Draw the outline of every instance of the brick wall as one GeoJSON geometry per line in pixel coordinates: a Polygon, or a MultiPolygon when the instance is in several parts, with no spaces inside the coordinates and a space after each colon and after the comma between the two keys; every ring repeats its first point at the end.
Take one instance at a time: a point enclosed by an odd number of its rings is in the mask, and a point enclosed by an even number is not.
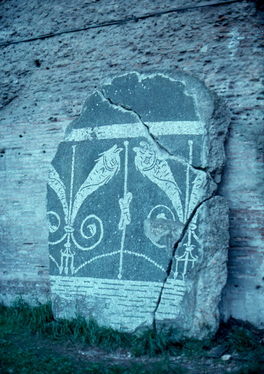
{"type": "Polygon", "coordinates": [[[1,186],[0,195],[1,271],[0,275],[2,294],[5,301],[10,303],[19,293],[32,302],[38,299],[45,301],[49,294],[48,267],[47,224],[45,215],[47,171],[58,144],[62,140],[65,128],[78,115],[87,96],[99,85],[103,78],[126,71],[183,70],[204,81],[208,87],[224,98],[231,113],[229,137],[226,145],[227,159],[225,171],[219,192],[229,200],[231,233],[229,257],[229,280],[223,295],[222,308],[223,316],[240,318],[262,326],[264,322],[264,253],[263,224],[264,220],[263,147],[264,137],[263,110],[263,11],[252,1],[222,1],[217,5],[203,6],[217,3],[212,1],[170,0],[133,0],[129,2],[117,0],[65,0],[27,1],[5,0],[0,2],[0,108],[0,166],[1,186]]]}

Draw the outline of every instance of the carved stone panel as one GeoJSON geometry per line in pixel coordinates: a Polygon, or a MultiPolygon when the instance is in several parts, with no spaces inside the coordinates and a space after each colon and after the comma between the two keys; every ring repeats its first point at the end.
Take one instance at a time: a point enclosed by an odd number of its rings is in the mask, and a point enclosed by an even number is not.
{"type": "Polygon", "coordinates": [[[123,330],[132,331],[140,326],[151,325],[154,321],[159,325],[168,324],[180,330],[182,335],[201,336],[212,332],[216,329],[218,321],[218,303],[226,278],[225,264],[228,241],[227,205],[222,198],[215,196],[224,160],[223,144],[228,122],[225,114],[215,97],[197,80],[183,73],[171,74],[162,73],[146,74],[130,73],[110,79],[96,92],[89,97],[79,118],[70,125],[52,163],[49,175],[47,204],[49,228],[50,276],[54,313],[60,317],[71,317],[77,314],[95,317],[100,324],[123,330]],[[209,308],[203,315],[202,308],[209,308]]]}

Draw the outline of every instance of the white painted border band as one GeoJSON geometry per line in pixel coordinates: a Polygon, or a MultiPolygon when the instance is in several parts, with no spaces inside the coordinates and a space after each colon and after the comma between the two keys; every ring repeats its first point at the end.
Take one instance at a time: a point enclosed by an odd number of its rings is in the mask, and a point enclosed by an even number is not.
{"type": "MultiPolygon", "coordinates": [[[[144,135],[146,128],[140,123],[128,123],[126,124],[120,124],[106,125],[94,127],[90,127],[78,129],[74,129],[69,133],[65,139],[65,141],[80,141],[98,139],[98,140],[103,139],[132,138],[136,138],[144,135]]],[[[161,122],[146,122],[146,126],[149,128],[150,132],[153,136],[172,135],[204,135],[204,123],[199,121],[163,121],[161,122]]]]}

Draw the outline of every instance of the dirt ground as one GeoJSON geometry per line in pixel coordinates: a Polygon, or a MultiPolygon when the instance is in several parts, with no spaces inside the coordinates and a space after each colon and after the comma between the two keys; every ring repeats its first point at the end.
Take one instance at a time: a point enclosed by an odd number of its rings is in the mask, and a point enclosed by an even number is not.
{"type": "MultiPolygon", "coordinates": [[[[82,344],[74,342],[70,340],[64,342],[60,341],[55,341],[41,336],[25,334],[8,334],[1,341],[2,347],[5,347],[6,356],[1,366],[0,372],[4,374],[7,373],[43,373],[47,372],[52,373],[93,373],[97,374],[102,373],[159,373],[213,374],[236,373],[255,373],[260,374],[264,373],[264,362],[259,362],[256,368],[252,368],[258,363],[253,362],[242,356],[235,355],[222,355],[219,357],[210,357],[210,351],[202,357],[197,356],[189,357],[184,354],[168,357],[164,356],[157,356],[153,358],[145,356],[135,358],[128,351],[122,350],[118,350],[114,352],[107,352],[97,348],[91,348],[82,344]],[[50,362],[50,367],[45,369],[45,362],[50,362]]],[[[217,350],[221,351],[221,347],[217,350]]]]}
{"type": "Polygon", "coordinates": [[[33,307],[21,301],[11,308],[0,304],[0,374],[132,374],[224,374],[228,373],[241,374],[264,374],[264,330],[259,330],[248,323],[231,319],[226,323],[221,323],[218,331],[214,337],[202,341],[190,339],[176,340],[165,334],[149,329],[139,335],[119,332],[112,329],[100,326],[93,320],[86,321],[82,318],[76,318],[72,320],[55,320],[53,316],[50,303],[33,307]]]}

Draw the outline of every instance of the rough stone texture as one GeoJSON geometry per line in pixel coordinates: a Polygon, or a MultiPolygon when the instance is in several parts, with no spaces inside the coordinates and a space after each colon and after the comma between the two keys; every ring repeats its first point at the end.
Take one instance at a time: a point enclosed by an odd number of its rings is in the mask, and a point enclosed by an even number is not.
{"type": "MultiPolygon", "coordinates": [[[[160,302],[155,315],[156,323],[167,326],[174,329],[176,337],[179,338],[183,335],[190,337],[204,338],[216,331],[219,319],[219,305],[222,289],[225,284],[227,272],[226,267],[227,247],[229,238],[228,229],[229,225],[228,220],[228,205],[221,196],[215,196],[203,203],[198,209],[192,221],[199,221],[197,235],[202,239],[202,247],[203,251],[202,260],[197,263],[195,271],[189,271],[186,280],[186,292],[181,303],[181,307],[176,312],[172,312],[170,318],[162,322],[162,313],[167,302],[167,299],[171,292],[169,279],[165,285],[160,302]]],[[[183,242],[187,239],[183,238],[183,242]]]]}
{"type": "Polygon", "coordinates": [[[242,1],[198,8],[205,1],[130,1],[130,5],[116,0],[104,1],[76,1],[23,1],[7,0],[0,3],[0,21],[1,38],[3,42],[25,40],[58,31],[58,36],[1,46],[1,138],[0,157],[1,193],[0,197],[1,221],[1,293],[6,301],[20,294],[33,298],[45,299],[48,289],[48,229],[45,217],[45,202],[48,168],[68,124],[78,116],[86,98],[106,76],[126,71],[183,70],[197,77],[226,101],[231,113],[230,134],[226,145],[227,153],[226,166],[220,191],[228,200],[230,211],[230,227],[229,276],[222,303],[222,313],[226,319],[231,315],[263,327],[264,291],[263,194],[263,112],[261,104],[263,100],[263,12],[251,1],[242,1]],[[92,24],[121,19],[125,20],[129,17],[127,22],[78,31],[92,24]],[[190,6],[186,11],[173,11],[162,15],[158,13],[182,6],[190,6]],[[134,22],[133,17],[153,12],[153,16],[134,22]],[[75,29],[73,33],[66,32],[75,29]]]}
{"type": "Polygon", "coordinates": [[[221,293],[227,278],[226,266],[228,242],[228,210],[223,198],[214,198],[224,162],[224,141],[229,122],[229,118],[217,99],[197,79],[180,72],[172,74],[164,73],[141,74],[134,72],[111,78],[98,92],[90,96],[86,102],[81,116],[67,127],[65,140],[59,145],[49,173],[47,205],[48,206],[51,292],[55,316],[69,318],[76,313],[87,317],[92,316],[102,324],[123,330],[131,331],[153,323],[175,325],[178,335],[200,338],[217,331],[219,319],[218,309],[221,293]]]}

